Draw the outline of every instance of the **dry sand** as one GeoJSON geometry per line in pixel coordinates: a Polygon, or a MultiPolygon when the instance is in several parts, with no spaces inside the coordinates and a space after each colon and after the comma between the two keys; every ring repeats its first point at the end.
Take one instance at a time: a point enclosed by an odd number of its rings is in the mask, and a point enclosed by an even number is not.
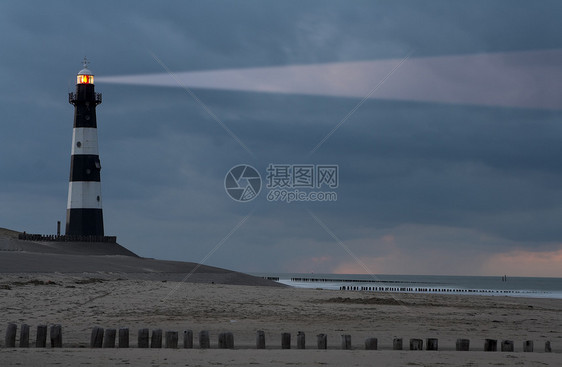
{"type": "Polygon", "coordinates": [[[124,274],[124,278],[142,278],[154,280],[183,280],[187,276],[189,282],[197,282],[223,284],[276,286],[282,286],[267,280],[220,268],[189,262],[185,262],[161,260],[140,257],[116,243],[77,242],[32,241],[18,239],[19,232],[0,227],[0,273],[79,273],[90,272],[117,273],[124,274]]]}
{"type": "Polygon", "coordinates": [[[199,366],[217,365],[240,366],[258,365],[277,366],[299,365],[306,366],[562,366],[562,300],[454,295],[402,294],[382,294],[273,287],[162,281],[162,274],[101,273],[59,274],[0,274],[0,292],[2,311],[0,318],[0,332],[3,337],[8,322],[31,324],[31,340],[35,340],[35,329],[38,324],[62,324],[64,349],[6,349],[0,341],[0,366],[28,366],[39,365],[76,366],[80,365],[199,366]],[[144,328],[180,331],[190,329],[194,331],[196,350],[136,349],[137,329],[144,328]],[[129,327],[131,334],[131,349],[88,349],[92,326],[108,328],[129,327]],[[410,338],[439,338],[439,351],[392,351],[393,337],[402,337],[406,349],[410,338]],[[509,339],[515,341],[515,352],[483,352],[484,338],[509,339]],[[217,350],[218,332],[233,331],[235,350],[217,350]],[[197,350],[197,333],[202,330],[210,331],[212,350],[197,350]],[[454,352],[456,338],[468,338],[471,342],[471,352],[454,352]],[[255,334],[257,330],[265,330],[267,350],[255,350],[255,334]],[[280,350],[281,332],[291,332],[293,350],[280,350]],[[316,350],[316,336],[319,332],[328,334],[328,351],[316,350]],[[368,337],[378,337],[379,351],[364,351],[364,340],[368,337]],[[340,350],[340,334],[351,334],[353,350],[340,350]],[[307,350],[296,350],[296,335],[298,331],[306,332],[307,350]],[[535,353],[522,353],[523,340],[534,340],[535,353]],[[553,353],[543,353],[545,340],[551,341],[553,353]]]}

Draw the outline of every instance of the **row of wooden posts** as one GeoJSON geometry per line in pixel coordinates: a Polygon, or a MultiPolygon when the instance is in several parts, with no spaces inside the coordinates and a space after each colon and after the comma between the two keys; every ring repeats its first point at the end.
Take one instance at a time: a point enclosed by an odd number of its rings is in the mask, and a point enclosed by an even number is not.
{"type": "MultiPolygon", "coordinates": [[[[115,348],[117,329],[104,329],[100,327],[94,327],[91,334],[90,348],[115,348]]],[[[162,329],[153,329],[149,344],[149,329],[143,328],[138,331],[138,348],[162,348],[162,340],[163,334],[162,329]]],[[[218,349],[234,349],[234,337],[232,332],[218,333],[218,349]]],[[[164,348],[178,348],[178,331],[166,331],[164,348]]],[[[199,331],[199,349],[207,349],[211,347],[209,331],[199,331]]],[[[129,328],[120,328],[119,333],[119,347],[129,348],[129,328]]],[[[192,330],[183,330],[183,348],[189,349],[194,347],[192,330]]],[[[266,349],[265,332],[260,330],[256,332],[256,349],[266,349]]],[[[411,338],[409,342],[409,350],[424,350],[424,339],[411,338]]],[[[456,339],[456,351],[470,351],[470,339],[456,339]]],[[[291,349],[291,333],[281,333],[281,349],[291,349]]],[[[374,337],[365,339],[365,350],[378,350],[378,339],[374,337]]],[[[306,337],[304,332],[298,331],[296,343],[297,349],[306,349],[306,337]]],[[[351,344],[351,335],[344,333],[341,337],[341,349],[346,350],[352,349],[351,344]]],[[[498,342],[494,339],[485,339],[484,351],[497,351],[498,342]]],[[[327,334],[317,334],[317,349],[327,349],[327,334]]],[[[426,350],[438,351],[438,338],[426,338],[426,350]]],[[[514,352],[514,341],[504,339],[501,343],[501,351],[514,352]]],[[[532,340],[528,340],[523,343],[523,352],[534,352],[534,344],[532,340]]],[[[403,338],[393,338],[393,350],[403,350],[403,338]]],[[[544,352],[552,352],[550,342],[546,340],[544,352]]]]}
{"type": "MultiPolygon", "coordinates": [[[[49,329],[50,342],[50,346],[54,348],[58,348],[62,347],[62,326],[57,324],[58,325],[51,325],[49,329]]],[[[16,343],[17,325],[14,323],[9,323],[6,330],[5,341],[5,347],[16,347],[16,343]]],[[[47,347],[47,333],[48,329],[47,325],[39,325],[37,327],[35,347],[42,348],[47,347]]],[[[26,324],[22,324],[20,329],[19,346],[24,348],[30,346],[30,326],[26,324]]]]}
{"type": "MultiPolygon", "coordinates": [[[[110,328],[105,329],[97,326],[92,329],[90,341],[90,348],[115,348],[118,344],[118,348],[129,348],[129,328],[116,329],[110,328]]],[[[149,328],[138,329],[138,335],[137,348],[162,348],[164,335],[164,348],[178,348],[178,331],[167,331],[163,333],[162,329],[152,330],[151,337],[149,328]]],[[[54,348],[62,348],[62,328],[59,324],[50,326],[50,345],[54,348]]],[[[218,334],[218,349],[234,349],[234,336],[232,332],[224,332],[218,334]]],[[[16,347],[17,324],[9,323],[6,332],[5,347],[16,347]]],[[[47,347],[47,325],[38,325],[36,339],[36,347],[47,347]]],[[[30,331],[29,325],[22,324],[20,330],[19,347],[29,347],[30,331]]],[[[200,349],[207,349],[211,348],[209,331],[199,331],[198,339],[200,349]]],[[[183,330],[183,348],[189,349],[194,347],[192,330],[183,330]]],[[[424,350],[424,339],[411,338],[409,342],[409,350],[424,350]]],[[[265,331],[256,331],[256,349],[266,349],[265,336],[265,331]]],[[[470,339],[456,339],[456,351],[470,351],[470,339]]],[[[498,341],[495,339],[484,339],[484,351],[498,351],[498,341]]],[[[291,333],[281,333],[281,349],[291,349],[291,333]]],[[[378,350],[378,338],[370,337],[365,340],[365,350],[378,350]]],[[[306,349],[306,344],[305,332],[298,331],[296,343],[297,349],[306,349]]],[[[500,350],[506,352],[514,352],[514,342],[510,340],[503,340],[500,344],[500,350]]],[[[426,338],[425,349],[435,351],[439,349],[437,338],[426,338]]],[[[327,349],[327,334],[317,334],[317,349],[327,349]]],[[[351,335],[345,333],[341,338],[341,349],[347,350],[351,349],[351,335]]],[[[531,339],[523,342],[523,352],[534,352],[534,344],[531,339]]],[[[403,350],[403,338],[393,338],[393,350],[403,350]]],[[[544,352],[552,352],[550,342],[545,341],[544,352]]]]}

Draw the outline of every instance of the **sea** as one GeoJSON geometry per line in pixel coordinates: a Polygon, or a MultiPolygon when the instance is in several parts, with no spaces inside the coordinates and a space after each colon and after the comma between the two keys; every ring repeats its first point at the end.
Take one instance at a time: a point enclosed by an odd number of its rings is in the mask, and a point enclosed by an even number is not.
{"type": "Polygon", "coordinates": [[[452,294],[488,295],[539,298],[549,298],[562,299],[562,278],[532,277],[513,277],[504,275],[498,276],[454,276],[432,275],[368,275],[346,274],[278,273],[253,273],[252,275],[263,277],[290,286],[300,288],[310,288],[332,290],[349,290],[361,292],[384,292],[452,294]]]}

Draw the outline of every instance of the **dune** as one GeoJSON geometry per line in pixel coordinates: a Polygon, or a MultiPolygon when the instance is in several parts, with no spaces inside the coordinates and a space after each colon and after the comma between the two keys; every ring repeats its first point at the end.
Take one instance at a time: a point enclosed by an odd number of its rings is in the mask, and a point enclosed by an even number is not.
{"type": "Polygon", "coordinates": [[[216,267],[189,262],[172,261],[147,258],[140,257],[117,243],[79,242],[32,241],[18,239],[19,232],[0,227],[0,273],[112,273],[116,274],[123,273],[129,278],[138,278],[158,280],[169,280],[223,284],[271,286],[282,287],[279,283],[242,273],[216,267]]]}

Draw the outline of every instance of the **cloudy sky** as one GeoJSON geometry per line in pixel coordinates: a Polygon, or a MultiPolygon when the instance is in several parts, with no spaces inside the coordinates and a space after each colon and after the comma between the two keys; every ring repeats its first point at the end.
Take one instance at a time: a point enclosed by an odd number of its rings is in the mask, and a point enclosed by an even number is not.
{"type": "Polygon", "coordinates": [[[65,221],[74,107],[67,102],[83,57],[87,56],[103,101],[97,112],[106,235],[116,235],[120,244],[145,257],[199,262],[246,272],[281,272],[562,276],[562,24],[558,19],[562,6],[559,1],[506,1],[240,1],[0,2],[0,227],[35,233],[55,233],[57,220],[65,221]],[[266,170],[269,165],[338,165],[337,200],[329,202],[269,202],[266,170]],[[254,166],[263,178],[262,191],[254,200],[242,203],[229,198],[224,186],[226,173],[239,163],[254,166]]]}

